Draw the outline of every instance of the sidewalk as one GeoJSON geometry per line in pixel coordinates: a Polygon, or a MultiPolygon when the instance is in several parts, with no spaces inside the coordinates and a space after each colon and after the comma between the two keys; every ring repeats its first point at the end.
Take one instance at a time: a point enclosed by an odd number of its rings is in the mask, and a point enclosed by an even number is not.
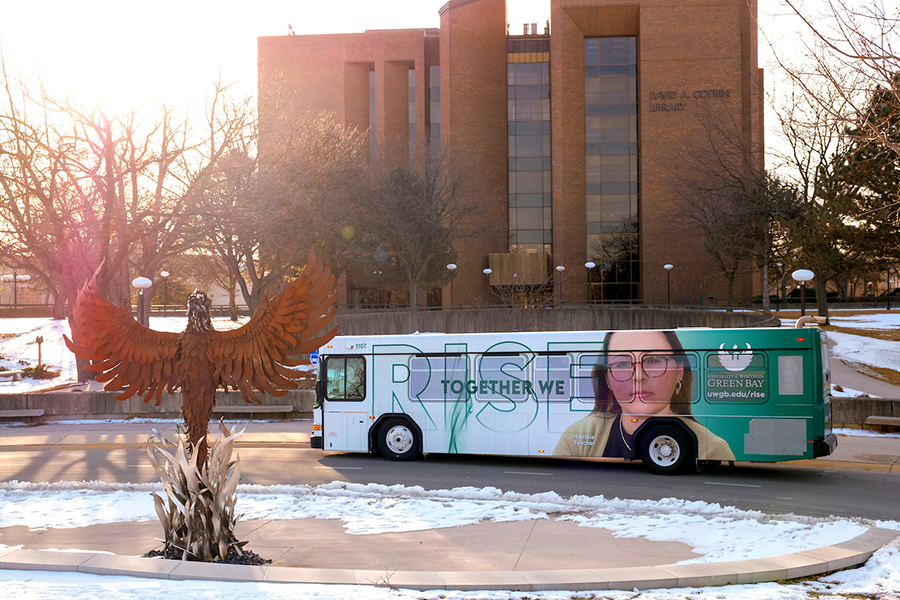
{"type": "MultiPolygon", "coordinates": [[[[832,384],[841,386],[846,389],[861,392],[875,398],[900,398],[900,387],[891,384],[867,375],[863,372],[868,368],[864,365],[849,364],[832,353],[830,363],[832,374],[832,384]]],[[[829,340],[828,345],[831,350],[835,345],[833,340],[829,340]]]]}
{"type": "MultiPolygon", "coordinates": [[[[158,578],[380,585],[410,589],[505,590],[509,591],[643,589],[751,583],[804,577],[863,564],[876,550],[899,535],[896,531],[873,528],[853,540],[827,547],[764,559],[685,565],[673,564],[695,556],[688,545],[677,542],[656,542],[641,538],[616,538],[608,531],[550,519],[504,523],[485,522],[475,525],[414,532],[358,536],[346,534],[338,521],[308,519],[291,521],[239,521],[238,538],[249,541],[248,548],[274,562],[264,566],[227,565],[148,559],[133,556],[159,547],[160,526],[158,522],[114,523],[77,528],[33,531],[21,526],[0,529],[0,569],[67,571],[158,578]],[[78,552],[41,552],[48,549],[78,548],[78,552]]],[[[147,445],[148,423],[75,422],[0,428],[0,451],[99,447],[139,447],[147,445]]],[[[841,436],[834,456],[797,463],[812,466],[900,471],[900,438],[841,436]]],[[[308,444],[309,421],[252,422],[237,444],[241,446],[303,447],[308,444]]],[[[162,433],[175,433],[175,422],[151,424],[162,433]]]]}

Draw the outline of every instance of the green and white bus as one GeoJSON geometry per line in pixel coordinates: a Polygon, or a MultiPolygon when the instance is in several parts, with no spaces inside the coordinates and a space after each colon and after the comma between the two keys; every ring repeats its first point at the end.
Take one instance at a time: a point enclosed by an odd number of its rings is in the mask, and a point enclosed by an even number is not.
{"type": "Polygon", "coordinates": [[[640,459],[653,473],[674,474],[704,463],[743,461],[771,462],[813,458],[833,453],[837,437],[831,432],[830,369],[824,333],[816,328],[749,328],[745,329],[705,329],[456,334],[432,333],[404,335],[338,336],[320,350],[312,446],[328,451],[381,453],[392,460],[405,460],[431,453],[640,459]]]}

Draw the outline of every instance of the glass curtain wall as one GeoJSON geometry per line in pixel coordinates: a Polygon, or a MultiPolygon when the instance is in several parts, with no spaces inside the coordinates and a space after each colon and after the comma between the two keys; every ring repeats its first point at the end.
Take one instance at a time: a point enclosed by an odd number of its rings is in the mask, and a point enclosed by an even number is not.
{"type": "Polygon", "coordinates": [[[429,127],[428,132],[430,148],[431,153],[440,153],[440,66],[429,66],[428,111],[429,127]]]}
{"type": "Polygon", "coordinates": [[[415,69],[411,67],[408,72],[408,135],[409,157],[410,168],[415,169],[416,165],[416,94],[415,69]]]}
{"type": "Polygon", "coordinates": [[[635,37],[607,37],[585,39],[585,95],[587,260],[596,263],[590,274],[590,300],[600,302],[635,302],[640,298],[639,197],[637,116],[637,61],[635,37]]]}
{"type": "Polygon", "coordinates": [[[376,83],[375,70],[369,71],[369,143],[370,157],[374,160],[376,156],[377,143],[376,136],[376,83]]]}
{"type": "Polygon", "coordinates": [[[549,37],[528,37],[508,39],[508,98],[509,252],[514,253],[542,252],[551,253],[552,237],[551,202],[550,101],[549,70],[549,37]]]}

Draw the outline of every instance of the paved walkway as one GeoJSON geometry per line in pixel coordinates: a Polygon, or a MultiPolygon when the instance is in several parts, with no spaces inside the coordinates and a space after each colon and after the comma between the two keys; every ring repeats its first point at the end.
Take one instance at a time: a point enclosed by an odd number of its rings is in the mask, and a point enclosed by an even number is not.
{"type": "MultiPolygon", "coordinates": [[[[690,547],[679,542],[655,542],[640,538],[620,538],[603,529],[580,527],[568,521],[543,520],[502,523],[484,522],[476,525],[411,532],[360,536],[346,534],[338,521],[309,519],[290,521],[239,521],[238,535],[253,551],[274,561],[266,566],[223,565],[141,558],[127,554],[159,548],[160,523],[116,523],[77,528],[33,531],[21,526],[0,529],[0,569],[75,571],[96,574],[164,578],[378,585],[415,589],[502,590],[533,591],[560,589],[572,590],[643,589],[751,583],[804,577],[859,565],[900,532],[873,528],[861,536],[841,544],[763,559],[700,564],[674,565],[695,556],[690,547]],[[79,549],[75,552],[44,552],[50,549],[79,549]]],[[[0,428],[0,449],[74,449],[87,446],[133,447],[146,445],[148,424],[93,422],[0,428]]],[[[800,464],[900,472],[900,438],[841,436],[835,455],[800,464]]],[[[305,446],[309,439],[297,435],[298,422],[250,422],[238,446],[305,446]]],[[[157,429],[171,432],[175,424],[156,424],[157,429]]]]}
{"type": "MultiPolygon", "coordinates": [[[[838,385],[845,389],[862,392],[876,398],[900,399],[900,387],[865,374],[866,366],[857,364],[848,363],[832,354],[831,357],[832,381],[834,385],[838,385]]],[[[828,340],[829,348],[833,348],[835,342],[828,340]]]]}

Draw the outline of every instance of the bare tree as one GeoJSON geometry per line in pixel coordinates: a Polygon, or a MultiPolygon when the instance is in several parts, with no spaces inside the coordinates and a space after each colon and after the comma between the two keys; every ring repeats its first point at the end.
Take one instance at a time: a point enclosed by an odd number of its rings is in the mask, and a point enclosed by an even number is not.
{"type": "MultiPolygon", "coordinates": [[[[789,71],[791,86],[787,100],[776,110],[783,138],[788,142],[789,150],[780,156],[780,168],[786,177],[792,178],[801,195],[802,210],[794,221],[786,222],[795,260],[785,260],[815,271],[816,296],[820,315],[827,316],[826,283],[846,294],[848,284],[861,272],[885,270],[897,254],[900,226],[897,179],[900,172],[900,157],[894,149],[900,142],[897,125],[900,121],[900,102],[897,95],[897,75],[892,75],[892,87],[881,89],[874,76],[878,69],[865,67],[866,61],[844,61],[832,51],[821,39],[810,61],[817,67],[806,77],[797,77],[797,70],[789,71]]],[[[830,8],[850,42],[871,50],[871,41],[858,39],[859,13],[840,14],[839,5],[830,8]],[[857,30],[847,24],[855,18],[857,30]]]]}
{"type": "Polygon", "coordinates": [[[763,310],[769,313],[768,272],[772,242],[772,225],[774,218],[773,192],[779,185],[767,176],[762,166],[761,148],[750,147],[745,141],[739,116],[725,106],[711,101],[697,116],[699,136],[688,144],[685,153],[687,158],[674,175],[679,195],[684,199],[678,225],[702,235],[707,252],[717,263],[726,280],[726,305],[733,302],[735,279],[742,270],[759,267],[763,273],[763,310]]]}
{"type": "Polygon", "coordinates": [[[72,98],[52,99],[42,89],[35,94],[3,73],[4,105],[0,111],[0,228],[10,243],[7,260],[38,277],[55,299],[54,317],[62,318],[65,304],[72,306],[78,287],[101,264],[97,285],[116,303],[130,298],[130,269],[151,277],[168,256],[177,255],[198,242],[192,225],[201,190],[207,185],[209,174],[227,144],[231,124],[218,118],[218,102],[225,96],[227,85],[217,84],[211,96],[207,131],[196,132],[175,108],[161,101],[156,112],[137,109],[122,116],[108,115],[96,107],[85,107],[72,98]]]}
{"type": "Polygon", "coordinates": [[[451,159],[446,152],[441,156],[425,151],[423,157],[416,169],[377,162],[372,167],[368,184],[356,197],[352,207],[358,246],[367,256],[381,251],[404,274],[409,292],[410,306],[414,311],[418,305],[418,291],[424,287],[436,287],[445,284],[452,275],[445,267],[455,258],[454,243],[472,235],[484,227],[477,220],[480,187],[471,167],[465,161],[451,159]]]}
{"type": "Polygon", "coordinates": [[[311,246],[319,246],[330,260],[334,257],[336,240],[341,238],[342,223],[347,223],[346,199],[362,166],[360,134],[335,122],[331,115],[305,113],[295,114],[269,133],[261,150],[255,119],[248,111],[233,120],[243,122],[242,134],[234,136],[204,198],[203,211],[208,249],[219,256],[240,289],[246,303],[252,312],[267,294],[273,293],[304,259],[311,246]]]}
{"type": "Polygon", "coordinates": [[[880,0],[862,3],[845,0],[829,0],[822,14],[810,14],[798,0],[785,0],[785,4],[801,18],[813,35],[812,42],[806,44],[803,62],[795,65],[782,57],[777,58],[787,74],[805,94],[818,103],[826,118],[860,128],[859,135],[868,140],[891,149],[895,154],[900,155],[900,140],[890,138],[877,120],[858,120],[859,115],[865,115],[870,96],[878,90],[898,90],[896,75],[900,70],[900,57],[897,46],[900,41],[900,10],[895,2],[880,0]]]}
{"type": "Polygon", "coordinates": [[[836,89],[821,80],[817,82],[807,81],[802,85],[792,80],[781,105],[774,107],[780,136],[787,144],[786,152],[773,152],[776,170],[798,191],[798,206],[794,214],[780,219],[781,229],[775,240],[775,252],[783,265],[782,274],[801,268],[813,269],[818,309],[821,316],[827,316],[826,288],[829,281],[839,285],[854,268],[849,243],[851,225],[835,203],[825,201],[838,195],[834,157],[845,152],[850,141],[845,123],[836,117],[847,111],[844,98],[836,89]]]}

